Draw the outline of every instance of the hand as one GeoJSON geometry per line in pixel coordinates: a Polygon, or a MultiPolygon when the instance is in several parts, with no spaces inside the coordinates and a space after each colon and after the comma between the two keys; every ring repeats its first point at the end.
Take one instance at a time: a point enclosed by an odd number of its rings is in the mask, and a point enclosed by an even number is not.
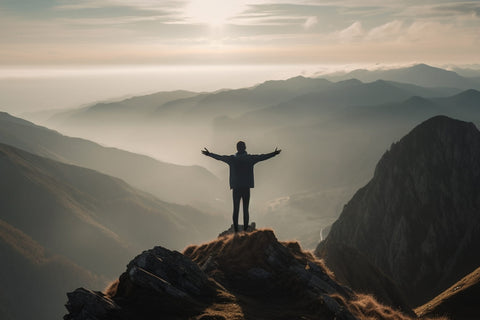
{"type": "Polygon", "coordinates": [[[203,148],[205,149],[201,151],[202,153],[203,154],[207,156],[210,154],[209,150],[207,148],[203,148]]]}
{"type": "Polygon", "coordinates": [[[276,155],[280,154],[282,150],[280,148],[280,150],[276,147],[274,152],[275,152],[276,155]]]}

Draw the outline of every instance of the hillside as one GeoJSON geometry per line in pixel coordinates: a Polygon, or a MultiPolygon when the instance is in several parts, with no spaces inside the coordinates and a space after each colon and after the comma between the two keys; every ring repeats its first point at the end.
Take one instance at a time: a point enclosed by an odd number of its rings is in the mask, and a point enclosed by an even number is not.
{"type": "Polygon", "coordinates": [[[80,124],[84,121],[89,122],[93,122],[103,125],[120,121],[125,121],[132,122],[145,120],[145,116],[153,112],[162,105],[172,101],[191,98],[200,94],[198,93],[181,90],[168,92],[160,92],[152,94],[132,97],[124,100],[108,102],[101,102],[85,107],[71,111],[65,111],[59,112],[50,117],[49,122],[56,123],[67,123],[73,126],[80,124]]]}
{"type": "Polygon", "coordinates": [[[131,187],[119,179],[89,169],[65,164],[31,154],[7,145],[0,144],[0,219],[23,232],[51,252],[67,257],[77,264],[97,274],[111,276],[117,273],[116,267],[121,266],[131,254],[140,248],[157,243],[161,243],[176,248],[180,248],[193,241],[203,240],[205,236],[224,222],[206,215],[190,207],[167,203],[131,187]],[[108,259],[104,258],[108,251],[108,259]]]}
{"type": "Polygon", "coordinates": [[[0,258],[2,262],[0,269],[0,318],[5,320],[28,319],[36,319],[43,320],[60,318],[63,312],[62,307],[59,303],[64,300],[65,291],[72,287],[83,285],[97,286],[105,281],[85,269],[80,267],[65,257],[52,254],[42,246],[24,233],[0,219],[0,258]]]}
{"type": "Polygon", "coordinates": [[[153,194],[161,199],[169,199],[169,201],[183,204],[194,203],[204,203],[211,204],[219,187],[218,180],[215,176],[205,169],[198,166],[183,166],[162,162],[149,157],[113,148],[108,148],[87,140],[69,137],[62,135],[57,132],[10,115],[6,113],[0,113],[0,143],[5,143],[32,153],[55,160],[96,170],[122,179],[133,186],[153,194]]]}
{"type": "Polygon", "coordinates": [[[354,261],[347,256],[342,257],[336,247],[344,246],[358,252],[382,273],[391,279],[411,306],[424,304],[480,265],[480,257],[473,253],[479,251],[480,235],[479,197],[480,191],[480,133],[473,124],[438,115],[420,124],[387,151],[377,164],[373,178],[352,197],[343,210],[338,220],[334,223],[328,236],[317,248],[316,254],[324,259],[336,274],[342,273],[342,278],[356,290],[367,290],[376,294],[376,288],[364,288],[354,285],[354,279],[361,276],[361,271],[351,268],[341,270],[333,265],[350,266],[354,261]]]}
{"type": "Polygon", "coordinates": [[[380,304],[372,297],[358,294],[338,284],[320,260],[316,260],[310,253],[304,252],[296,242],[279,242],[271,230],[258,230],[250,233],[220,237],[208,243],[188,247],[181,253],[157,246],[140,254],[129,263],[125,272],[104,293],[80,288],[68,294],[66,320],[99,319],[204,319],[325,319],[352,320],[359,319],[409,320],[413,318],[380,304]]]}

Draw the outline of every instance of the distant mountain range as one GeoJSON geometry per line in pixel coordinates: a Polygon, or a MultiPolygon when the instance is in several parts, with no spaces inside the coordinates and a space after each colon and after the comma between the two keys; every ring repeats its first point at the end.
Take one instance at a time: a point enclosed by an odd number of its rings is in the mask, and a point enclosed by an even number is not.
{"type": "Polygon", "coordinates": [[[413,66],[404,68],[371,71],[362,69],[355,70],[347,73],[341,74],[322,75],[321,76],[330,80],[337,81],[354,78],[362,81],[369,82],[375,81],[379,79],[413,84],[428,87],[435,87],[456,88],[465,90],[473,88],[479,90],[480,88],[480,82],[477,74],[477,77],[467,77],[461,76],[456,72],[434,67],[424,64],[418,64],[413,66]]]}
{"type": "Polygon", "coordinates": [[[200,94],[198,93],[180,90],[179,91],[163,92],[142,96],[134,97],[119,101],[107,102],[100,102],[93,105],[73,110],[56,112],[51,118],[51,122],[61,122],[76,119],[79,121],[84,120],[91,121],[92,119],[99,122],[127,121],[144,120],[144,115],[156,112],[158,108],[167,103],[173,101],[192,98],[200,94]]]}
{"type": "MultiPolygon", "coordinates": [[[[258,211],[264,212],[256,218],[266,226],[274,227],[279,236],[297,237],[304,243],[315,244],[319,239],[319,229],[332,222],[339,214],[343,205],[353,195],[354,191],[368,181],[378,160],[387,148],[417,124],[431,117],[441,114],[480,124],[478,88],[468,79],[444,70],[424,65],[392,71],[407,74],[411,78],[373,79],[369,82],[351,79],[334,82],[324,79],[297,77],[281,81],[268,81],[253,87],[207,93],[183,93],[181,98],[175,99],[175,94],[167,92],[127,100],[116,103],[99,104],[71,113],[68,117],[45,123],[62,132],[95,140],[105,144],[152,155],[159,159],[200,164],[224,179],[210,197],[219,200],[209,206],[224,205],[216,211],[229,211],[230,197],[225,187],[228,172],[223,165],[204,159],[199,150],[205,146],[215,152],[225,154],[235,153],[234,144],[239,140],[245,140],[250,153],[265,153],[279,145],[284,151],[279,162],[259,166],[256,172],[258,186],[255,190],[258,211]],[[291,229],[292,224],[306,226],[305,234],[294,235],[291,229]],[[406,83],[400,81],[434,78],[436,82],[406,83]],[[303,201],[300,206],[295,205],[295,198],[301,195],[303,201]],[[294,219],[290,213],[293,209],[296,213],[294,219]],[[327,193],[330,197],[317,197],[327,193]]],[[[136,186],[153,193],[161,198],[178,200],[170,195],[163,196],[154,185],[136,184],[123,174],[122,178],[136,186]]],[[[192,180],[201,187],[203,178],[192,180]]],[[[215,189],[208,187],[203,192],[215,189]]]]}
{"type": "Polygon", "coordinates": [[[473,124],[441,116],[436,116],[420,124],[387,151],[377,165],[373,178],[353,196],[343,210],[338,220],[334,223],[328,236],[317,248],[317,255],[323,258],[336,275],[356,290],[371,292],[378,296],[384,295],[379,288],[366,287],[357,280],[365,276],[363,268],[358,268],[358,256],[376,268],[378,274],[382,274],[391,279],[411,306],[418,306],[426,303],[460,279],[480,266],[480,258],[477,254],[480,242],[480,204],[478,200],[480,193],[480,132],[473,124]],[[345,255],[346,249],[354,253],[345,255]]]}

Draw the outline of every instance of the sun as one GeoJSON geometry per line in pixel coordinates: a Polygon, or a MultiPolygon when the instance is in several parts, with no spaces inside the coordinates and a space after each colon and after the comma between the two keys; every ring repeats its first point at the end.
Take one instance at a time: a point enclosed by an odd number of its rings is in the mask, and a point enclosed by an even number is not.
{"type": "Polygon", "coordinates": [[[191,0],[186,4],[185,11],[186,16],[194,22],[217,27],[225,25],[232,18],[243,11],[246,7],[245,0],[191,0]]]}

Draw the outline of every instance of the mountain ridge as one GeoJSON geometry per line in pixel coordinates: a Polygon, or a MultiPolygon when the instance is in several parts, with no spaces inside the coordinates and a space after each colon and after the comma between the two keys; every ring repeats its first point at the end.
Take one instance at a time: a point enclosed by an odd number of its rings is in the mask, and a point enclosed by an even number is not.
{"type": "Polygon", "coordinates": [[[0,184],[0,193],[3,199],[0,203],[1,219],[26,233],[42,245],[53,251],[64,255],[83,266],[98,273],[111,272],[112,262],[124,260],[135,248],[142,247],[153,241],[160,231],[164,242],[175,247],[181,246],[198,237],[202,228],[214,228],[216,220],[190,207],[166,203],[131,187],[121,180],[86,168],[69,165],[35,155],[7,145],[0,144],[0,170],[2,177],[0,184]],[[101,260],[104,251],[109,251],[111,261],[103,265],[92,260],[101,260]],[[189,236],[182,236],[182,230],[189,228],[189,236]],[[82,239],[82,234],[91,236],[82,239]]]}
{"type": "Polygon", "coordinates": [[[471,250],[476,250],[477,236],[480,225],[477,214],[480,204],[474,199],[480,192],[478,181],[480,177],[480,133],[474,124],[452,119],[444,116],[436,116],[420,124],[387,151],[377,164],[373,177],[364,187],[359,190],[345,207],[326,239],[317,248],[317,254],[325,258],[328,266],[329,255],[336,256],[335,249],[329,250],[329,243],[337,243],[352,247],[366,255],[371,262],[394,281],[411,305],[417,306],[429,300],[466,274],[480,265],[480,260],[470,256],[471,250]],[[432,289],[431,282],[438,284],[432,289]],[[412,284],[417,289],[411,290],[412,284]]]}
{"type": "Polygon", "coordinates": [[[12,116],[6,113],[0,113],[0,143],[5,143],[54,160],[90,168],[110,175],[119,177],[135,187],[154,194],[158,197],[183,204],[205,200],[212,202],[214,191],[218,189],[218,178],[201,166],[182,166],[159,161],[151,157],[126,151],[116,148],[104,147],[97,143],[84,139],[65,136],[55,131],[12,116]]]}
{"type": "Polygon", "coordinates": [[[374,81],[378,79],[388,80],[414,84],[422,86],[433,87],[442,87],[463,89],[480,88],[480,82],[474,80],[474,79],[463,77],[453,71],[447,70],[440,68],[430,66],[426,64],[417,64],[412,66],[399,68],[380,70],[372,70],[358,69],[341,75],[337,74],[323,75],[321,76],[331,80],[342,80],[350,78],[356,78],[366,82],[374,81]]]}

